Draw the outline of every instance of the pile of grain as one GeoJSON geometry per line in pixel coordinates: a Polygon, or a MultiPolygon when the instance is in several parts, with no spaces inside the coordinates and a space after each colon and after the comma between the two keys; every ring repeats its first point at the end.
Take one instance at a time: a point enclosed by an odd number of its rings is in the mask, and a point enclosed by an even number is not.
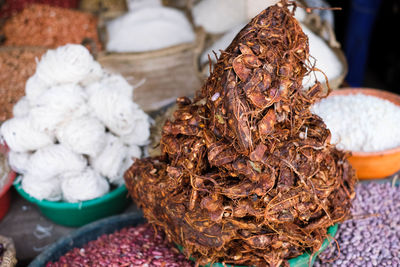
{"type": "Polygon", "coordinates": [[[393,148],[400,146],[400,108],[394,104],[386,100],[371,96],[360,94],[355,94],[346,96],[342,95],[331,96],[315,104],[312,108],[312,112],[322,117],[327,126],[331,131],[332,137],[331,142],[335,144],[340,149],[355,151],[368,152],[380,151],[393,148]]]}

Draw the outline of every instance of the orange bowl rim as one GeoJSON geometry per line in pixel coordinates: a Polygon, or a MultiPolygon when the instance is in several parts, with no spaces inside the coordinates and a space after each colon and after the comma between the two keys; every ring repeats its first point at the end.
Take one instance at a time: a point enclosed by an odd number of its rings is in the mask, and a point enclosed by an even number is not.
{"type": "MultiPolygon", "coordinates": [[[[378,89],[370,88],[355,88],[348,87],[342,88],[337,90],[331,91],[328,97],[330,96],[343,95],[358,94],[360,93],[366,95],[377,97],[382,99],[387,100],[396,105],[400,108],[400,95],[387,91],[378,89]],[[395,102],[391,101],[388,97],[392,99],[397,100],[395,102]]],[[[377,156],[393,154],[400,153],[400,146],[380,151],[367,152],[355,151],[350,151],[352,156],[358,157],[377,156]]]]}

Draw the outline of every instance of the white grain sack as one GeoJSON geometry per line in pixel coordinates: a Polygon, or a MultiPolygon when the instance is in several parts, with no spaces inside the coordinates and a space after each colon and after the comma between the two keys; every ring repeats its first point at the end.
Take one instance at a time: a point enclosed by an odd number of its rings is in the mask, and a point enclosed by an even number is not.
{"type": "Polygon", "coordinates": [[[400,146],[400,108],[389,101],[374,97],[361,94],[341,96],[330,96],[313,105],[311,111],[322,118],[331,132],[332,136],[331,143],[336,144],[339,149],[355,151],[368,152],[380,151],[400,146]]]}
{"type": "Polygon", "coordinates": [[[244,0],[202,0],[193,7],[192,15],[194,22],[196,26],[202,26],[208,33],[217,34],[223,33],[228,31],[237,25],[247,22],[247,17],[244,0]]]}
{"type": "Polygon", "coordinates": [[[154,6],[152,7],[141,8],[135,11],[131,11],[124,15],[115,19],[107,24],[108,40],[106,47],[108,52],[142,52],[156,50],[184,43],[192,43],[195,39],[195,35],[189,22],[181,11],[171,8],[154,6]]]}
{"type": "MultiPolygon", "coordinates": [[[[304,25],[302,25],[302,29],[309,39],[310,57],[310,62],[306,64],[311,67],[315,62],[315,67],[320,70],[324,72],[328,79],[329,80],[334,79],[339,77],[342,72],[343,68],[342,64],[334,52],[327,44],[323,39],[315,34],[304,25]]],[[[319,71],[311,72],[311,73],[303,78],[303,85],[306,89],[310,87],[315,84],[316,80],[322,83],[325,83],[325,76],[319,71]]]]}

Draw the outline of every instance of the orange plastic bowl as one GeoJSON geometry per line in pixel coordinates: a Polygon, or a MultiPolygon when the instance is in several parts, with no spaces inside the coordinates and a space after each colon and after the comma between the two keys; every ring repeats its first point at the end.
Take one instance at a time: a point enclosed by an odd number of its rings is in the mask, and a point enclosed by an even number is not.
{"type": "MultiPolygon", "coordinates": [[[[400,147],[390,149],[376,152],[358,152],[352,151],[352,156],[348,159],[356,171],[357,177],[360,179],[380,179],[394,174],[400,170],[400,147]]],[[[336,91],[332,91],[329,96],[359,94],[359,93],[376,97],[387,100],[400,107],[400,96],[386,91],[366,88],[344,88],[336,91]]]]}

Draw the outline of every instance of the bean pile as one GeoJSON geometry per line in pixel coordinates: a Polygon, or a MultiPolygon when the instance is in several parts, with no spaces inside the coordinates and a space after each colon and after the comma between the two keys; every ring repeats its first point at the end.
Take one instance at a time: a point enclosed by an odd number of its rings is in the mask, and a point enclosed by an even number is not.
{"type": "Polygon", "coordinates": [[[39,59],[46,49],[42,48],[33,48],[29,49],[25,48],[2,48],[0,51],[0,123],[12,117],[12,109],[14,105],[25,93],[25,84],[28,78],[34,74],[36,67],[36,63],[35,58],[39,59]]]}
{"type": "Polygon", "coordinates": [[[314,264],[318,267],[323,266],[361,266],[400,266],[400,192],[399,187],[392,187],[390,183],[381,184],[373,183],[360,183],[356,189],[356,198],[353,203],[352,214],[354,218],[340,225],[339,227],[337,239],[340,249],[340,256],[336,246],[332,246],[319,256],[320,260],[314,264]]]}
{"type": "Polygon", "coordinates": [[[53,48],[69,43],[80,44],[86,39],[90,39],[94,41],[98,50],[102,48],[98,37],[97,28],[97,18],[91,14],[68,9],[38,4],[34,4],[26,8],[21,12],[7,20],[4,26],[5,45],[12,46],[43,46],[53,48]]]}
{"type": "Polygon", "coordinates": [[[47,263],[46,267],[77,266],[139,266],[148,267],[152,266],[179,267],[189,267],[194,266],[194,263],[185,259],[184,255],[180,253],[174,246],[165,239],[165,235],[160,231],[154,232],[153,228],[149,223],[135,227],[125,228],[112,234],[100,236],[97,240],[89,242],[82,248],[75,248],[60,258],[58,262],[53,263],[51,262],[47,263]]]}

